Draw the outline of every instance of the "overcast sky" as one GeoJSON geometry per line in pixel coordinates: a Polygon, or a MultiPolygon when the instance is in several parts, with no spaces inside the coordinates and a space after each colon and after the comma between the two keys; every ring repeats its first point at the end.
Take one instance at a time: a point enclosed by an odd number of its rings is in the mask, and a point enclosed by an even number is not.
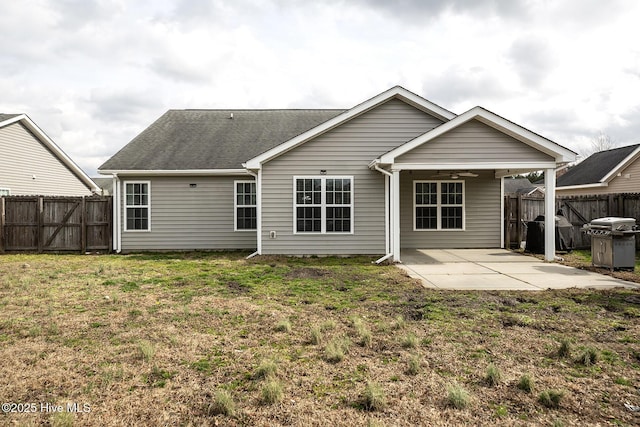
{"type": "Polygon", "coordinates": [[[393,86],[400,85],[458,114],[478,104],[572,149],[582,152],[600,131],[610,136],[620,145],[640,143],[640,2],[636,0],[393,0],[29,0],[3,2],[0,21],[3,48],[0,57],[0,113],[27,113],[65,152],[93,177],[98,167],[168,109],[195,108],[349,108],[393,86]]]}

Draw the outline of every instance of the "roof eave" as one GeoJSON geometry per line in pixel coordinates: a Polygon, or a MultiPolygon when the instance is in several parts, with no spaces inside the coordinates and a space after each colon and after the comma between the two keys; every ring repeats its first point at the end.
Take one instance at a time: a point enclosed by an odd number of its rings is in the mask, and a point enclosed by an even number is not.
{"type": "Polygon", "coordinates": [[[607,174],[599,181],[602,182],[609,182],[618,175],[619,172],[624,169],[635,160],[640,157],[640,145],[634,150],[620,162],[607,174]]]}
{"type": "Polygon", "coordinates": [[[246,169],[196,169],[174,170],[154,170],[108,169],[99,169],[98,173],[102,175],[112,175],[143,176],[227,176],[250,175],[246,169]]]}
{"type": "Polygon", "coordinates": [[[560,186],[556,186],[556,190],[574,190],[587,189],[603,187],[607,187],[609,183],[605,182],[602,182],[598,183],[582,184],[578,185],[560,186]]]}

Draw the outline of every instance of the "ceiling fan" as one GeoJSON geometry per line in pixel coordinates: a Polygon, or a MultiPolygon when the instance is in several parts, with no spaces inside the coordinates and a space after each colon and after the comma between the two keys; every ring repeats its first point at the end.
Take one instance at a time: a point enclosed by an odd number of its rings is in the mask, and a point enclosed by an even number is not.
{"type": "Polygon", "coordinates": [[[480,176],[476,173],[475,173],[468,171],[438,171],[436,174],[431,176],[433,178],[442,178],[447,177],[453,179],[457,179],[461,177],[476,177],[480,176]]]}

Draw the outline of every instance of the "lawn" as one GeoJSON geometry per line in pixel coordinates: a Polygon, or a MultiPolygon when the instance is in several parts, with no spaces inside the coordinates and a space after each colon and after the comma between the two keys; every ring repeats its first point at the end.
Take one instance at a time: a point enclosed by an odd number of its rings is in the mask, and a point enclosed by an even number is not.
{"type": "Polygon", "coordinates": [[[306,426],[351,425],[362,426],[467,425],[639,425],[640,415],[625,408],[625,402],[640,406],[640,290],[623,289],[612,291],[576,290],[529,292],[470,292],[426,290],[395,267],[374,265],[371,258],[303,258],[257,257],[246,261],[243,253],[186,253],[94,256],[3,255],[0,259],[0,402],[22,404],[2,407],[0,425],[285,425],[306,426]],[[76,403],[75,413],[66,409],[76,403]]]}

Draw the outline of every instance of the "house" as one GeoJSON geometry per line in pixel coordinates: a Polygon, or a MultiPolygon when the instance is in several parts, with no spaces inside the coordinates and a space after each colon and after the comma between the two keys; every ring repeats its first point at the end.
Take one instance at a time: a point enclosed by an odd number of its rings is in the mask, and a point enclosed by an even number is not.
{"type": "Polygon", "coordinates": [[[101,195],[106,196],[108,196],[112,194],[113,179],[106,177],[92,177],[91,179],[94,181],[100,190],[101,195]]]}
{"type": "Polygon", "coordinates": [[[570,169],[563,175],[558,178],[556,191],[559,196],[572,196],[640,192],[640,144],[627,146],[595,153],[570,169]]]}
{"type": "MultiPolygon", "coordinates": [[[[114,240],[115,251],[217,249],[252,249],[257,254],[323,255],[370,254],[399,262],[402,248],[497,248],[503,246],[503,183],[506,176],[544,169],[549,171],[576,158],[574,152],[478,106],[459,116],[403,88],[396,86],[347,110],[169,110],[99,168],[100,174],[113,176],[114,211],[114,240]]],[[[546,210],[554,211],[555,175],[548,172],[546,210]]],[[[547,237],[547,259],[553,259],[554,226],[550,215],[547,237]]]]}
{"type": "Polygon", "coordinates": [[[0,145],[3,154],[0,158],[0,195],[39,195],[72,196],[90,195],[99,190],[94,182],[25,114],[0,114],[0,145]]]}
{"type": "Polygon", "coordinates": [[[544,196],[544,188],[540,185],[533,184],[526,178],[505,178],[504,183],[504,193],[512,195],[533,196],[540,197],[544,196]]]}

